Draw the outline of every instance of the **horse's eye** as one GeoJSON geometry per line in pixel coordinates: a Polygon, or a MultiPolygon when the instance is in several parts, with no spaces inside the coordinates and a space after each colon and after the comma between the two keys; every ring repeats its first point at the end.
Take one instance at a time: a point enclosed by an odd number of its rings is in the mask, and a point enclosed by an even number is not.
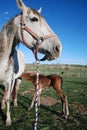
{"type": "Polygon", "coordinates": [[[37,22],[38,20],[38,18],[34,17],[30,19],[32,22],[37,22]]]}

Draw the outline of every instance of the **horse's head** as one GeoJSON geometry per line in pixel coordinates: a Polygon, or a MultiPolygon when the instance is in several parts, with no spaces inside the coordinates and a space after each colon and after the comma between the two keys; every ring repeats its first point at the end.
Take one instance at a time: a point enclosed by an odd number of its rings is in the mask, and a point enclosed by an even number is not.
{"type": "Polygon", "coordinates": [[[44,18],[40,15],[40,12],[41,10],[36,11],[36,10],[30,8],[25,6],[25,4],[21,1],[23,0],[17,0],[18,7],[22,10],[21,19],[20,17],[21,21],[21,24],[19,24],[19,28],[18,31],[19,37],[21,41],[22,42],[26,44],[26,46],[30,47],[32,50],[36,50],[37,49],[40,53],[45,54],[44,58],[42,59],[47,60],[45,59],[49,60],[52,60],[58,57],[60,54],[62,50],[62,47],[60,42],[58,38],[51,29],[48,25],[44,18]]]}

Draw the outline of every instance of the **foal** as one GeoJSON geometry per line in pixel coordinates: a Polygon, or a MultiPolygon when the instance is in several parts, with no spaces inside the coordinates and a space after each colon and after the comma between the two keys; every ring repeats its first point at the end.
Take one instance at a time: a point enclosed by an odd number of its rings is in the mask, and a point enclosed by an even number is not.
{"type": "MultiPolygon", "coordinates": [[[[38,94],[38,99],[39,101],[38,102],[40,106],[40,95],[43,88],[44,90],[44,88],[52,86],[56,91],[58,93],[59,93],[60,96],[62,101],[62,111],[64,114],[64,115],[66,119],[69,114],[68,105],[67,96],[63,93],[62,89],[62,85],[63,79],[59,76],[57,74],[54,74],[46,76],[44,75],[39,75],[38,86],[39,87],[38,94]]],[[[26,80],[30,81],[34,84],[35,88],[35,92],[34,93],[32,102],[30,107],[29,110],[33,107],[36,96],[36,84],[37,86],[36,82],[37,84],[36,78],[36,74],[35,73],[31,73],[25,72],[27,73],[23,73],[21,77],[22,78],[26,79],[26,80]]]]}

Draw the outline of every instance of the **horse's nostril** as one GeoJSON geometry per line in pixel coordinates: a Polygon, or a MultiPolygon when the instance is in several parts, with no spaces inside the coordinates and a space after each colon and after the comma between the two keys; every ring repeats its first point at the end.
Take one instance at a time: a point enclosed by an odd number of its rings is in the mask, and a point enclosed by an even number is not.
{"type": "Polygon", "coordinates": [[[58,53],[59,51],[59,49],[57,45],[55,48],[55,49],[58,53]]]}

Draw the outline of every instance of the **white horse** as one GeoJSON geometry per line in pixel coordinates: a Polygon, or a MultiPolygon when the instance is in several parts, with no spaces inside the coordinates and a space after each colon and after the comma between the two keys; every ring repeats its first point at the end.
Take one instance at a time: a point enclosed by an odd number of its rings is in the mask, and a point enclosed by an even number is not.
{"type": "Polygon", "coordinates": [[[15,80],[13,80],[13,84],[12,81],[13,74],[15,79],[15,72],[13,73],[14,66],[14,62],[15,62],[13,57],[14,51],[15,46],[20,42],[24,43],[28,48],[32,50],[34,54],[36,59],[38,59],[37,54],[37,52],[43,53],[45,55],[43,59],[40,60],[52,60],[58,57],[61,53],[62,47],[60,42],[58,38],[51,29],[48,25],[45,20],[40,14],[40,10],[38,11],[35,10],[25,6],[25,4],[21,1],[23,0],[17,0],[18,7],[21,9],[22,13],[18,15],[13,18],[5,25],[0,33],[0,81],[2,81],[6,83],[7,89],[7,102],[6,100],[7,105],[7,109],[6,116],[7,116],[6,120],[6,124],[7,126],[11,125],[10,108],[10,97],[11,91],[14,85],[14,82],[15,80]]]}
{"type": "MultiPolygon", "coordinates": [[[[17,106],[17,96],[19,87],[21,83],[21,78],[20,77],[23,72],[24,72],[25,66],[25,62],[23,53],[19,50],[14,50],[14,56],[13,54],[14,62],[14,67],[15,77],[13,77],[15,81],[12,92],[12,98],[14,101],[14,106],[17,106]]],[[[5,81],[4,83],[3,83],[5,88],[4,92],[4,96],[2,100],[1,109],[4,109],[5,107],[5,103],[7,99],[7,89],[8,89],[5,81]]]]}

